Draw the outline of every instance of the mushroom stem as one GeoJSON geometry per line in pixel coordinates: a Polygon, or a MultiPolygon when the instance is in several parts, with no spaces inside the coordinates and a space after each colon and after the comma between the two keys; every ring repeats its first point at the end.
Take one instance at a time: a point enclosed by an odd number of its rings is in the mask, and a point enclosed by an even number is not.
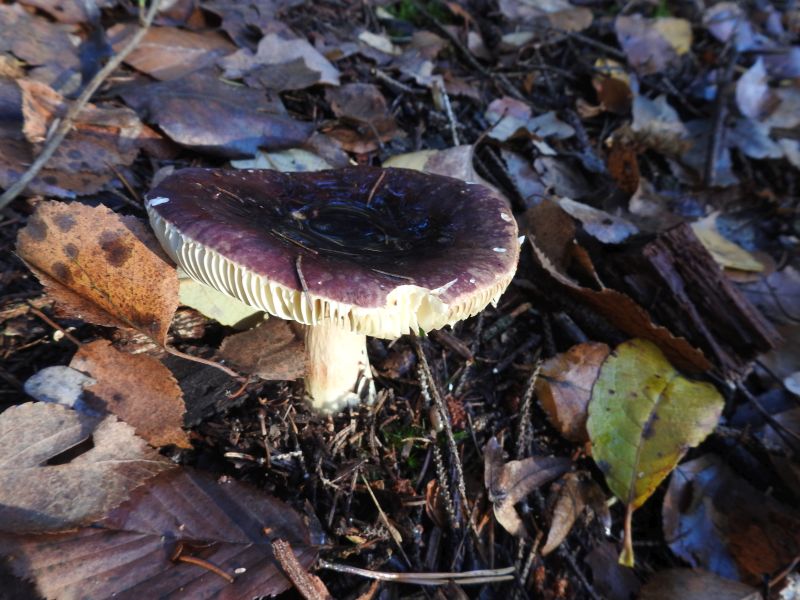
{"type": "Polygon", "coordinates": [[[351,405],[358,405],[364,395],[374,397],[374,387],[366,349],[366,336],[337,327],[332,321],[306,327],[306,354],[308,370],[305,380],[307,393],[315,410],[327,414],[335,413],[351,405]]]}

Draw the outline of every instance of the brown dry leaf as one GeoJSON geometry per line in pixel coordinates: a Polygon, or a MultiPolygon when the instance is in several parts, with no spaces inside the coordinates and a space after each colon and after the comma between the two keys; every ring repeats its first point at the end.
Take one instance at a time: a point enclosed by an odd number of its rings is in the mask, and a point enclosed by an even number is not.
{"type": "Polygon", "coordinates": [[[295,331],[289,322],[279,318],[269,318],[253,329],[226,337],[220,348],[220,356],[231,363],[238,369],[266,380],[292,380],[302,378],[306,373],[305,346],[301,334],[295,331]]]}
{"type": "Polygon", "coordinates": [[[484,482],[498,522],[513,536],[527,539],[529,537],[526,529],[514,506],[534,490],[569,470],[572,463],[569,459],[556,457],[531,457],[521,460],[503,462],[503,451],[496,438],[492,437],[484,448],[484,482]]]}
{"type": "Polygon", "coordinates": [[[398,129],[394,119],[389,111],[384,97],[377,86],[371,84],[354,83],[335,88],[326,89],[326,98],[340,121],[333,129],[327,132],[329,136],[335,139],[348,151],[361,154],[371,152],[379,148],[382,143],[387,142],[401,133],[398,129]]]}
{"type": "Polygon", "coordinates": [[[256,489],[235,481],[219,482],[215,476],[187,469],[174,469],[153,479],[132,494],[130,500],[121,505],[106,518],[89,527],[66,533],[46,535],[0,535],[0,553],[13,558],[9,563],[17,575],[34,581],[40,593],[49,598],[160,598],[164,599],[209,598],[246,599],[276,595],[289,587],[290,583],[280,571],[270,541],[279,537],[290,543],[298,563],[306,570],[316,561],[317,551],[303,517],[286,504],[256,489]],[[209,569],[183,561],[193,558],[211,564],[230,577],[232,582],[209,569]]]}
{"type": "Polygon", "coordinates": [[[229,158],[251,158],[259,148],[275,150],[302,146],[314,129],[313,125],[290,118],[279,98],[260,91],[224,83],[213,72],[202,70],[177,79],[128,89],[122,93],[126,102],[151,122],[157,124],[164,133],[177,143],[195,150],[229,158]]]}
{"type": "Polygon", "coordinates": [[[133,328],[147,335],[160,344],[164,344],[169,325],[178,303],[178,279],[174,267],[144,244],[126,225],[123,219],[104,206],[91,207],[78,203],[52,202],[41,202],[26,226],[18,233],[16,248],[19,255],[33,270],[47,288],[72,314],[98,324],[133,328]]]}
{"type": "Polygon", "coordinates": [[[633,99],[633,95],[627,82],[619,78],[601,75],[597,75],[592,81],[602,108],[610,112],[620,115],[626,115],[630,112],[633,99]]]}
{"type": "MultiPolygon", "coordinates": [[[[85,172],[100,173],[108,170],[109,165],[129,165],[136,157],[139,147],[139,137],[142,132],[142,124],[132,110],[122,107],[100,107],[89,103],[77,116],[72,129],[48,162],[48,167],[74,172],[85,172]]],[[[54,119],[59,118],[66,112],[67,105],[64,98],[50,87],[40,82],[25,79],[17,81],[22,93],[22,106],[25,122],[23,131],[27,139],[37,147],[44,143],[54,119]]]]}
{"type": "Polygon", "coordinates": [[[610,525],[610,516],[603,491],[587,471],[576,473],[567,473],[563,478],[556,492],[557,498],[553,511],[552,521],[545,544],[540,551],[544,557],[557,548],[570,532],[575,522],[587,508],[597,514],[604,523],[610,525]]]}
{"type": "Polygon", "coordinates": [[[665,569],[654,574],[642,588],[639,596],[639,600],[672,600],[676,598],[683,600],[762,600],[762,595],[758,590],[746,584],[729,579],[725,579],[707,571],[684,568],[665,569]]]}
{"type": "MultiPolygon", "coordinates": [[[[152,27],[125,60],[128,65],[159,80],[169,80],[178,78],[200,69],[214,64],[218,59],[235,51],[236,47],[220,34],[208,31],[198,33],[173,27],[152,27]]],[[[116,52],[125,45],[137,29],[135,25],[117,24],[110,28],[107,33],[110,42],[116,52]]]]}
{"type": "Polygon", "coordinates": [[[600,367],[610,351],[609,347],[602,343],[590,342],[574,346],[564,353],[559,354],[549,359],[542,364],[540,375],[536,383],[536,389],[538,400],[554,427],[568,440],[581,443],[588,441],[588,434],[586,430],[586,422],[588,414],[588,404],[591,397],[592,386],[598,375],[600,367]]]}
{"type": "Polygon", "coordinates": [[[116,351],[107,340],[99,340],[82,346],[71,361],[70,366],[93,377],[98,382],[84,389],[95,397],[89,403],[115,415],[133,427],[138,435],[155,447],[172,444],[186,448],[191,447],[188,438],[182,428],[185,410],[181,389],[169,370],[155,358],[144,354],[133,355],[116,351]]]}
{"type": "Polygon", "coordinates": [[[21,4],[38,8],[47,13],[52,17],[61,23],[76,24],[83,24],[91,21],[92,14],[102,8],[112,7],[116,2],[113,0],[94,0],[90,3],[87,3],[83,0],[21,0],[21,4]]]}
{"type": "Polygon", "coordinates": [[[581,286],[565,273],[577,247],[574,241],[575,224],[555,203],[545,200],[528,211],[525,216],[527,233],[535,259],[549,275],[571,293],[591,306],[618,328],[629,335],[650,340],[660,347],[671,363],[679,369],[694,373],[708,370],[712,365],[701,351],[695,348],[684,338],[675,336],[665,327],[655,324],[646,310],[624,293],[608,288],[597,290],[581,286]]]}
{"type": "Polygon", "coordinates": [[[160,472],[174,468],[173,464],[161,456],[135,435],[131,427],[111,416],[105,418],[88,416],[60,405],[44,403],[26,403],[8,409],[0,415],[0,531],[22,533],[62,531],[89,523],[106,515],[108,511],[127,499],[133,489],[160,472]]]}

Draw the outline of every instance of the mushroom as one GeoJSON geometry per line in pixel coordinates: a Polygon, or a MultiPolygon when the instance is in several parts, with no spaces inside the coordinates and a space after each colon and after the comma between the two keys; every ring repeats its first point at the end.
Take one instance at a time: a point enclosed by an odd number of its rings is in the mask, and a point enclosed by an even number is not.
{"type": "Polygon", "coordinates": [[[308,368],[305,388],[314,408],[326,413],[336,412],[375,392],[366,351],[366,335],[393,340],[407,333],[437,329],[473,315],[498,300],[512,278],[519,255],[516,223],[507,202],[487,187],[442,176],[395,168],[354,167],[317,172],[285,173],[268,170],[183,169],[167,177],[147,194],[146,206],[153,229],[165,250],[191,277],[270,314],[305,324],[308,368]]]}

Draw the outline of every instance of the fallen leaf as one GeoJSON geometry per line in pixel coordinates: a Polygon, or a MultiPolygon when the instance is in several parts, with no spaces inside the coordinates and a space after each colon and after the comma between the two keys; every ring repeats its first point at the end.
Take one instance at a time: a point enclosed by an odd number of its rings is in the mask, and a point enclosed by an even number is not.
{"type": "Polygon", "coordinates": [[[570,532],[575,522],[587,508],[591,510],[601,512],[600,517],[603,521],[610,522],[610,514],[606,505],[603,491],[587,472],[567,473],[560,482],[557,492],[557,499],[553,510],[551,524],[545,544],[540,551],[543,556],[547,556],[560,545],[570,532]]]}
{"type": "Polygon", "coordinates": [[[627,144],[619,141],[612,144],[608,154],[607,165],[610,174],[621,191],[627,194],[632,195],[640,189],[640,174],[637,148],[632,144],[627,144]]]}
{"type": "Polygon", "coordinates": [[[313,131],[313,125],[290,118],[278,97],[271,97],[265,92],[225,83],[209,72],[202,70],[172,81],[159,82],[125,90],[122,94],[127,103],[148,120],[158,125],[164,133],[177,143],[195,150],[229,158],[250,158],[261,148],[276,150],[301,146],[313,131]]]}
{"type": "Polygon", "coordinates": [[[269,318],[250,330],[229,336],[224,339],[220,348],[220,356],[242,371],[259,377],[266,380],[292,380],[301,378],[306,374],[305,345],[301,334],[297,333],[289,322],[279,318],[269,318]]]}
{"type": "Polygon", "coordinates": [[[714,37],[726,44],[729,40],[733,40],[733,44],[738,52],[746,52],[755,46],[758,38],[751,23],[745,14],[743,9],[737,2],[719,2],[707,8],[703,16],[703,22],[714,37]]]}
{"type": "Polygon", "coordinates": [[[387,106],[385,98],[376,85],[362,83],[352,83],[336,88],[328,88],[325,95],[334,113],[340,119],[340,123],[326,133],[335,139],[348,151],[360,154],[371,152],[379,148],[380,144],[389,141],[401,133],[387,106]]]}
{"type": "Polygon", "coordinates": [[[78,57],[77,46],[71,39],[67,29],[51,22],[42,16],[27,12],[21,4],[2,4],[0,8],[0,52],[10,52],[15,56],[34,68],[28,75],[46,83],[55,84],[57,80],[61,85],[60,90],[66,92],[66,88],[80,83],[80,62],[78,57]]]}
{"type": "Polygon", "coordinates": [[[735,94],[737,106],[742,114],[753,119],[761,119],[771,112],[781,100],[772,92],[768,85],[768,78],[763,59],[758,58],[755,62],[737,81],[735,94]]]}
{"type": "Polygon", "coordinates": [[[634,339],[619,345],[604,363],[592,392],[587,428],[592,444],[593,458],[603,472],[610,490],[627,506],[625,547],[620,558],[621,565],[633,566],[634,560],[631,535],[630,518],[674,468],[689,449],[699,444],[717,425],[725,401],[713,385],[684,378],[675,370],[655,344],[644,339],[634,339]]]}
{"type": "Polygon", "coordinates": [[[757,490],[714,455],[709,454],[683,464],[676,469],[666,493],[662,512],[664,536],[672,551],[691,566],[708,570],[728,579],[740,580],[753,585],[761,585],[764,577],[782,570],[794,560],[800,551],[800,515],[796,507],[784,505],[771,496],[757,490]]]}
{"type": "MultiPolygon", "coordinates": [[[[109,166],[130,165],[137,156],[139,149],[139,139],[143,126],[133,111],[123,107],[101,107],[89,103],[77,116],[73,128],[48,161],[48,168],[83,175],[89,173],[94,180],[108,181],[114,175],[109,166]]],[[[66,111],[67,103],[61,95],[45,84],[37,81],[23,79],[17,82],[22,92],[22,109],[24,117],[23,134],[38,152],[43,146],[55,119],[61,118],[66,111]]]]}
{"type": "Polygon", "coordinates": [[[259,150],[253,159],[231,160],[231,166],[238,169],[270,169],[285,172],[301,172],[325,170],[334,167],[321,157],[307,150],[296,148],[286,150],[270,152],[259,150]]]}
{"type": "Polygon", "coordinates": [[[576,201],[566,197],[561,197],[557,201],[560,207],[571,216],[581,222],[584,231],[601,242],[608,244],[618,244],[639,232],[638,228],[632,223],[623,217],[612,215],[604,211],[576,201]]]}
{"type": "Polygon", "coordinates": [[[642,588],[639,596],[639,600],[672,600],[676,598],[683,600],[759,600],[763,598],[760,592],[749,585],[736,581],[720,577],[707,571],[681,568],[663,570],[654,574],[642,588]]]}
{"type": "Polygon", "coordinates": [[[574,128],[560,120],[552,110],[533,118],[531,108],[524,102],[508,97],[503,97],[490,103],[484,115],[485,119],[493,126],[488,133],[489,137],[502,141],[521,136],[544,138],[566,139],[574,135],[574,128]]]}
{"type": "Polygon", "coordinates": [[[113,6],[114,0],[96,0],[93,4],[89,5],[85,4],[82,0],[21,0],[21,4],[38,8],[47,13],[52,17],[62,23],[77,24],[83,24],[91,21],[93,15],[99,13],[98,9],[113,6]]]}
{"type": "MultiPolygon", "coordinates": [[[[167,80],[176,79],[195,71],[214,64],[218,59],[234,52],[236,48],[225,37],[210,31],[199,33],[173,27],[151,27],[129,55],[125,59],[125,63],[138,70],[159,80],[167,80]]],[[[136,25],[116,24],[106,32],[115,51],[126,45],[137,29],[136,25]]]]}
{"type": "Polygon", "coordinates": [[[49,598],[98,598],[121,597],[154,598],[218,598],[245,599],[276,595],[292,585],[281,572],[272,550],[271,540],[279,538],[289,542],[302,569],[309,569],[318,556],[308,528],[299,514],[282,502],[262,492],[236,481],[221,483],[213,476],[188,469],[172,469],[134,491],[129,500],[92,526],[67,533],[46,535],[0,535],[0,549],[17,575],[34,581],[40,593],[49,598]],[[184,559],[200,560],[215,567],[229,576],[230,581],[205,567],[190,563],[184,559]]]}
{"type": "Polygon", "coordinates": [[[713,213],[691,225],[694,233],[703,245],[711,254],[716,262],[722,267],[753,272],[760,272],[764,270],[764,265],[743,248],[723,237],[717,228],[716,223],[718,214],[713,213]]]}
{"type": "MultiPolygon", "coordinates": [[[[148,230],[151,247],[142,242],[121,217],[102,205],[91,207],[78,203],[64,203],[52,201],[40,203],[26,225],[18,234],[16,248],[20,257],[28,264],[65,311],[96,324],[133,328],[147,335],[160,344],[164,344],[169,325],[178,303],[178,282],[174,267],[150,248],[158,244],[148,230]]],[[[144,226],[137,233],[143,236],[144,226]]]]}
{"type": "Polygon", "coordinates": [[[668,155],[677,156],[682,156],[690,145],[690,133],[686,126],[681,120],[676,110],[669,104],[665,95],[661,95],[652,100],[640,94],[634,90],[634,96],[632,108],[633,118],[631,129],[635,135],[635,140],[646,147],[668,155]]]}
{"type": "Polygon", "coordinates": [[[0,531],[22,533],[63,531],[87,524],[102,517],[126,499],[134,489],[153,476],[175,466],[134,435],[133,429],[113,416],[97,417],[86,415],[57,404],[39,403],[27,403],[6,409],[0,416],[0,531]]]}
{"type": "Polygon", "coordinates": [[[589,403],[593,386],[600,369],[610,350],[606,344],[590,342],[574,346],[567,351],[550,358],[543,363],[536,384],[536,389],[538,400],[553,426],[568,440],[581,443],[589,440],[586,425],[589,403]]]}
{"type": "Polygon", "coordinates": [[[627,57],[629,65],[641,76],[660,72],[671,66],[677,64],[679,55],[685,53],[691,45],[691,26],[687,20],[668,18],[646,19],[638,14],[629,16],[625,15],[619,16],[615,19],[615,29],[617,38],[627,57]]]}
{"type": "Polygon", "coordinates": [[[190,278],[182,272],[178,279],[180,288],[179,295],[181,304],[195,309],[208,318],[216,320],[223,325],[241,329],[245,329],[257,316],[264,314],[261,310],[250,306],[239,300],[221,292],[214,288],[190,278]]]}
{"type": "Polygon", "coordinates": [[[305,39],[286,39],[275,33],[269,33],[260,40],[255,55],[245,48],[228,57],[222,59],[218,62],[225,70],[225,77],[234,79],[243,77],[259,68],[257,76],[268,88],[277,91],[301,89],[316,84],[339,86],[340,72],[305,39]]]}
{"type": "Polygon", "coordinates": [[[484,481],[489,499],[493,504],[494,513],[497,520],[511,535],[525,539],[529,537],[526,528],[514,506],[534,490],[569,470],[571,463],[570,459],[557,457],[531,457],[521,460],[503,462],[503,451],[496,438],[492,437],[484,448],[484,481]]]}
{"type": "Polygon", "coordinates": [[[100,416],[97,412],[87,406],[82,394],[87,387],[97,382],[83,373],[67,366],[55,365],[40,370],[25,381],[24,388],[26,394],[39,401],[59,404],[89,415],[100,416]]]}
{"type": "Polygon", "coordinates": [[[181,389],[168,369],[155,358],[144,354],[134,355],[116,351],[107,340],[100,340],[81,346],[70,362],[71,367],[89,375],[97,381],[84,389],[94,397],[86,401],[93,407],[114,414],[136,430],[137,434],[153,446],[158,447],[172,444],[185,448],[191,447],[186,433],[182,430],[185,408],[181,389]]]}

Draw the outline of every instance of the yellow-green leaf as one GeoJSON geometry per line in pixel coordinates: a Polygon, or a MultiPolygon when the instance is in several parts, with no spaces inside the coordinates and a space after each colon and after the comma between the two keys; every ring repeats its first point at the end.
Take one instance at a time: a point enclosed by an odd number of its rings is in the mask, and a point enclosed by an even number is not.
{"type": "Polygon", "coordinates": [[[592,392],[587,428],[592,444],[593,457],[605,475],[609,488],[627,506],[625,550],[620,558],[621,563],[632,566],[633,556],[630,534],[630,514],[642,505],[691,447],[696,446],[713,430],[720,416],[724,403],[720,394],[711,384],[690,380],[682,376],[667,360],[655,344],[643,339],[633,339],[618,346],[604,363],[592,392]]]}

